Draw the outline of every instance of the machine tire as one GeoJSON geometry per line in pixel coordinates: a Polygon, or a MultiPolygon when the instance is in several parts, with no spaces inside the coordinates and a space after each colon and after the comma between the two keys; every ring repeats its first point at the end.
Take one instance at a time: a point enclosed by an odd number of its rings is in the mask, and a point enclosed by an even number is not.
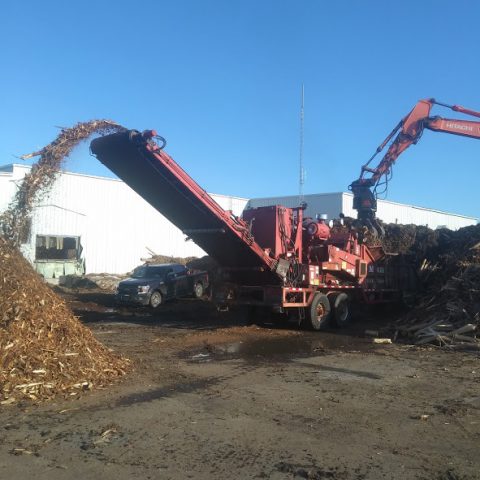
{"type": "Polygon", "coordinates": [[[202,283],[201,282],[197,282],[194,286],[194,297],[198,299],[202,297],[204,294],[204,288],[202,283]]]}
{"type": "Polygon", "coordinates": [[[156,290],[151,294],[149,302],[150,306],[155,309],[159,307],[163,302],[163,298],[162,294],[158,291],[156,290]]]}
{"type": "Polygon", "coordinates": [[[317,292],[314,297],[312,302],[306,313],[306,326],[310,329],[317,331],[324,329],[328,326],[330,320],[331,308],[330,303],[326,295],[321,293],[317,292]]]}
{"type": "Polygon", "coordinates": [[[335,323],[338,328],[344,328],[351,322],[350,301],[348,295],[345,293],[337,293],[329,296],[330,303],[333,314],[333,319],[335,323]]]}

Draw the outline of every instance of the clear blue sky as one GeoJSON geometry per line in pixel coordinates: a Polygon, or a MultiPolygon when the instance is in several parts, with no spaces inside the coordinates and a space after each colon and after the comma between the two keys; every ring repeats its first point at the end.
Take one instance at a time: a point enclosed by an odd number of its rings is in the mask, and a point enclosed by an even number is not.
{"type": "MultiPolygon", "coordinates": [[[[298,194],[299,114],[301,83],[305,83],[305,193],[345,191],[367,158],[418,99],[430,97],[480,110],[479,2],[435,0],[376,1],[268,0],[88,1],[2,1],[0,27],[2,73],[0,77],[0,164],[12,163],[14,155],[26,154],[50,142],[58,132],[54,125],[66,126],[94,118],[109,118],[134,129],[154,128],[168,140],[167,151],[200,185],[209,191],[246,197],[298,194]]],[[[388,199],[480,217],[480,141],[427,131],[421,140],[399,159],[388,193],[388,199]]],[[[68,170],[108,176],[109,172],[82,147],[73,154],[66,166],[68,170]]],[[[441,116],[456,116],[448,110],[436,109],[441,116]]]]}

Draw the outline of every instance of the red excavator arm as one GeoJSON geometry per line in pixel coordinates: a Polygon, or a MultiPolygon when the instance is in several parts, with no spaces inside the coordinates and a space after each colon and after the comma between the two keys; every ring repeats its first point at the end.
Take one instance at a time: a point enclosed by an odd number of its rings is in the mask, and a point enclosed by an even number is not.
{"type": "Polygon", "coordinates": [[[349,188],[354,194],[353,207],[358,213],[358,220],[374,232],[381,233],[381,228],[374,218],[377,207],[377,194],[376,190],[379,185],[386,185],[394,163],[405,150],[420,139],[425,128],[436,131],[480,139],[480,122],[455,119],[448,119],[437,116],[431,117],[430,112],[434,104],[449,108],[454,111],[480,118],[480,113],[457,105],[449,105],[438,102],[433,99],[420,100],[410,113],[403,118],[377,149],[375,153],[362,168],[360,177],[352,183],[349,188]],[[377,167],[370,169],[369,165],[373,160],[385,147],[393,139],[392,143],[377,167]]]}

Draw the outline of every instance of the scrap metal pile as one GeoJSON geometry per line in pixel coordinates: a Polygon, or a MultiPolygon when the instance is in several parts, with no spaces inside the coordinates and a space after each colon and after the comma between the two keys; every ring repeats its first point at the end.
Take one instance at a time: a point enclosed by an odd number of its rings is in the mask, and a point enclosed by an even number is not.
{"type": "Polygon", "coordinates": [[[60,393],[67,396],[76,395],[85,390],[107,384],[125,373],[129,366],[128,361],[114,354],[96,340],[90,330],[82,325],[67,306],[41,278],[13,245],[0,237],[0,269],[2,281],[0,283],[0,331],[0,404],[9,404],[25,398],[36,400],[46,399],[60,393]]]}
{"type": "Polygon", "coordinates": [[[393,225],[385,225],[386,234],[384,240],[385,250],[411,255],[418,265],[419,275],[424,290],[418,292],[416,306],[394,326],[397,335],[417,344],[433,343],[442,346],[464,344],[479,346],[480,342],[476,335],[480,325],[480,225],[466,227],[454,232],[447,229],[431,230],[425,227],[393,225]]]}

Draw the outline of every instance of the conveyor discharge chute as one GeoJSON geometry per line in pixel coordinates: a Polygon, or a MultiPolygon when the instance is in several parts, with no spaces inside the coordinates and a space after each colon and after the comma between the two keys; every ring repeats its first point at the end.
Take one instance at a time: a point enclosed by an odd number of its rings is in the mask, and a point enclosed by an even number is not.
{"type": "Polygon", "coordinates": [[[157,145],[153,139],[157,133],[153,131],[140,132],[133,130],[111,134],[95,139],[91,143],[91,150],[98,159],[213,258],[234,277],[236,281],[252,285],[268,284],[277,285],[282,284],[283,275],[276,259],[270,257],[253,239],[245,222],[228,211],[223,210],[172,158],[157,145]]]}

